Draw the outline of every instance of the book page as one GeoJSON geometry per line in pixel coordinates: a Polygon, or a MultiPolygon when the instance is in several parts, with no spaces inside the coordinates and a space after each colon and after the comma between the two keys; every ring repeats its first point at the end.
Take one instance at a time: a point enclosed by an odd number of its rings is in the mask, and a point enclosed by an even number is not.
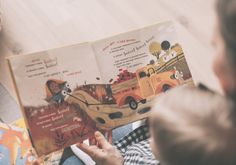
{"type": "Polygon", "coordinates": [[[190,72],[181,46],[176,35],[175,27],[172,22],[165,22],[153,25],[137,30],[132,31],[94,42],[93,47],[97,59],[103,82],[109,85],[111,89],[110,95],[112,95],[115,103],[109,114],[113,116],[108,120],[113,120],[116,124],[114,125],[118,126],[147,117],[150,112],[150,106],[153,98],[176,86],[188,83],[192,83],[192,77],[190,72]]]}
{"type": "Polygon", "coordinates": [[[90,84],[101,84],[100,73],[90,44],[84,44],[71,46],[40,52],[22,56],[16,56],[9,59],[11,69],[19,98],[30,133],[35,149],[39,155],[46,154],[59,149],[80,141],[93,135],[93,133],[96,129],[96,124],[86,112],[86,103],[82,94],[78,89],[83,88],[83,85],[90,84]]]}

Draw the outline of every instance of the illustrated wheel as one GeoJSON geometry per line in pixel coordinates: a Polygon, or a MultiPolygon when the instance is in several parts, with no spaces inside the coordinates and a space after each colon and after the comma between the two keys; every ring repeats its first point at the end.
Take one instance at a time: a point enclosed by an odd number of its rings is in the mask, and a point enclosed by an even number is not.
{"type": "Polygon", "coordinates": [[[138,106],[138,104],[136,100],[132,98],[130,98],[128,104],[129,102],[129,106],[132,110],[136,110],[138,106]]]}
{"type": "Polygon", "coordinates": [[[163,92],[169,91],[167,90],[171,89],[171,86],[167,84],[165,84],[165,86],[164,84],[162,88],[163,92]]]}

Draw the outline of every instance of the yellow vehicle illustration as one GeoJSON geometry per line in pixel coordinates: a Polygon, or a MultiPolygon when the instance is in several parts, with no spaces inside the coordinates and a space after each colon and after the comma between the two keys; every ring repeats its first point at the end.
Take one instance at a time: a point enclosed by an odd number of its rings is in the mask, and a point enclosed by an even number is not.
{"type": "Polygon", "coordinates": [[[137,76],[132,79],[122,82],[118,84],[112,84],[111,86],[113,94],[114,97],[118,106],[122,106],[123,105],[128,104],[131,109],[133,110],[137,109],[139,101],[140,102],[144,104],[145,104],[147,99],[152,97],[162,92],[164,92],[173,87],[179,85],[178,81],[175,77],[175,70],[171,71],[169,71],[157,74],[153,68],[154,67],[147,67],[149,66],[136,70],[136,75],[137,76]]]}
{"type": "Polygon", "coordinates": [[[175,75],[176,71],[175,70],[163,72],[163,73],[156,74],[154,70],[151,68],[144,68],[146,69],[141,69],[137,71],[138,73],[138,80],[140,88],[142,95],[143,98],[146,98],[154,96],[162,92],[165,92],[171,88],[180,84],[178,80],[176,79],[175,75]],[[144,71],[147,69],[149,71],[144,71]]]}

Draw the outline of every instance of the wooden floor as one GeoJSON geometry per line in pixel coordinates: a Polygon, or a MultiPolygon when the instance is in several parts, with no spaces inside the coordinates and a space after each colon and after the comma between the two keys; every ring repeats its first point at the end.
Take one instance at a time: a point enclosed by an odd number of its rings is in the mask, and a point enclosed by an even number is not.
{"type": "MultiPolygon", "coordinates": [[[[99,39],[136,28],[142,27],[151,24],[164,20],[170,19],[177,22],[177,29],[187,55],[187,59],[195,81],[204,83],[215,89],[219,89],[218,84],[211,70],[211,65],[213,56],[210,42],[214,23],[214,0],[159,0],[74,0],[3,0],[1,4],[3,17],[3,30],[0,39],[0,81],[4,87],[0,86],[0,99],[5,101],[0,104],[0,116],[2,117],[1,112],[5,112],[5,109],[17,108],[16,104],[8,104],[8,102],[15,103],[11,98],[15,98],[8,70],[4,58],[11,55],[25,54],[31,52],[58,47],[71,44],[99,39]],[[9,97],[1,91],[6,91],[5,88],[10,92],[9,97]]],[[[13,115],[10,111],[8,115],[13,115]]]]}

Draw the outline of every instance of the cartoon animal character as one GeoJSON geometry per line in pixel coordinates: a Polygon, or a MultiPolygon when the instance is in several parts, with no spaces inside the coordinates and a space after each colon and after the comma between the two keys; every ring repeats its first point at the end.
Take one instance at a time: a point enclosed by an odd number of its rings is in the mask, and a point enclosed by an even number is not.
{"type": "Polygon", "coordinates": [[[46,90],[47,96],[45,100],[50,103],[59,103],[63,102],[66,96],[72,92],[72,90],[70,88],[69,84],[65,81],[57,80],[53,79],[46,81],[46,90]]]}
{"type": "Polygon", "coordinates": [[[184,77],[183,72],[180,72],[180,71],[175,68],[177,67],[174,67],[175,73],[175,79],[176,79],[182,84],[184,82],[183,75],[184,77]]]}

